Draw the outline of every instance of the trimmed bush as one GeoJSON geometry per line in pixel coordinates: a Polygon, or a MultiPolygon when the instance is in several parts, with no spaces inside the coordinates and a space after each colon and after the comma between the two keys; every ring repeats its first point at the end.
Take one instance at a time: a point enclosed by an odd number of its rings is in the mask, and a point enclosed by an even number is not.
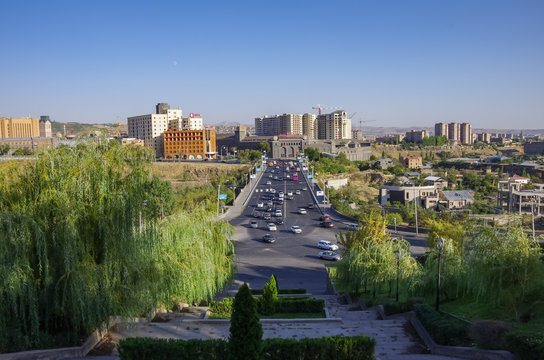
{"type": "Polygon", "coordinates": [[[423,298],[412,298],[408,300],[409,301],[396,303],[397,302],[388,303],[384,304],[384,310],[386,315],[391,315],[399,313],[404,313],[413,310],[415,305],[417,304],[421,304],[425,301],[424,300],[423,298]]]}
{"type": "Polygon", "coordinates": [[[544,332],[512,331],[505,335],[506,348],[515,355],[518,359],[527,360],[540,360],[544,359],[544,332]]]}
{"type": "MultiPolygon", "coordinates": [[[[284,295],[291,294],[304,294],[306,293],[306,289],[300,288],[295,288],[293,289],[278,289],[278,294],[284,295]]],[[[254,295],[263,295],[264,289],[250,289],[253,296],[254,295]]]]}
{"type": "Polygon", "coordinates": [[[509,323],[495,320],[484,320],[473,322],[470,329],[470,335],[475,341],[478,346],[483,349],[497,350],[498,349],[504,349],[504,338],[505,334],[512,330],[512,326],[509,323]]]}
{"type": "Polygon", "coordinates": [[[151,360],[158,359],[181,360],[206,360],[211,359],[222,360],[226,360],[228,353],[227,342],[223,340],[186,340],[164,339],[137,338],[120,339],[118,348],[119,354],[121,360],[151,360]]]}
{"type": "MultiPolygon", "coordinates": [[[[375,340],[364,336],[354,337],[337,337],[307,338],[299,340],[289,339],[267,339],[262,341],[262,358],[273,360],[312,360],[316,359],[327,360],[349,360],[353,359],[368,360],[374,360],[375,340]]],[[[137,338],[130,338],[119,341],[119,354],[121,360],[202,360],[206,359],[217,360],[229,360],[229,347],[227,342],[223,340],[184,340],[137,338]]]]}
{"type": "Polygon", "coordinates": [[[436,343],[442,345],[448,345],[453,346],[466,345],[468,336],[467,336],[469,325],[448,315],[445,315],[435,311],[431,306],[422,304],[422,305],[415,305],[415,311],[422,324],[427,330],[433,338],[436,343]]]}
{"type": "Polygon", "coordinates": [[[210,302],[209,307],[210,311],[214,313],[223,314],[231,314],[233,306],[234,298],[224,298],[223,301],[218,302],[214,301],[210,302]]]}
{"type": "MultiPolygon", "coordinates": [[[[275,313],[319,313],[324,311],[324,300],[305,297],[300,298],[296,297],[288,297],[286,298],[279,298],[274,302],[275,309],[275,313]]],[[[224,298],[222,302],[211,302],[209,306],[211,311],[216,314],[231,314],[233,307],[233,298],[224,298]]],[[[253,298],[257,305],[257,309],[260,314],[264,314],[262,310],[262,298],[253,298]]]]}

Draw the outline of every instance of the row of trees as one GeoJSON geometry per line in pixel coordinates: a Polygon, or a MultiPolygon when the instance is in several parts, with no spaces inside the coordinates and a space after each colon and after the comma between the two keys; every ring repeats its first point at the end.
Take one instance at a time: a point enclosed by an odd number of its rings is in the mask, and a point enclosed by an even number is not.
{"type": "MultiPolygon", "coordinates": [[[[30,148],[26,147],[24,148],[19,148],[13,151],[12,155],[16,156],[31,155],[33,154],[33,152],[30,148]]],[[[6,144],[2,145],[0,145],[0,155],[6,155],[8,154],[10,150],[10,146],[6,144]]]]}
{"type": "Polygon", "coordinates": [[[490,227],[477,227],[468,231],[459,224],[450,224],[444,221],[431,221],[427,241],[430,250],[421,266],[410,254],[410,244],[404,240],[393,238],[385,230],[383,218],[379,214],[371,213],[357,231],[338,234],[338,241],[344,247],[344,260],[337,264],[334,276],[339,288],[352,292],[361,293],[372,290],[374,295],[377,288],[382,289],[388,285],[390,294],[392,281],[396,279],[397,273],[395,251],[400,250],[399,265],[399,276],[407,295],[422,297],[432,297],[436,288],[438,252],[435,239],[442,237],[447,239],[445,247],[442,251],[442,278],[441,295],[445,299],[465,298],[478,302],[508,309],[519,319],[522,306],[529,301],[541,301],[544,285],[539,279],[544,275],[544,266],[540,260],[542,252],[538,244],[532,240],[519,228],[510,228],[503,234],[490,227]],[[471,241],[466,241],[469,234],[471,241]]]}
{"type": "Polygon", "coordinates": [[[178,301],[195,302],[210,298],[229,281],[233,273],[233,245],[228,239],[232,231],[228,224],[213,221],[205,209],[196,206],[190,214],[172,214],[176,207],[172,200],[172,185],[152,176],[150,165],[153,155],[147,148],[123,146],[114,141],[108,142],[103,139],[85,139],[73,147],[64,146],[41,153],[35,161],[25,163],[3,162],[0,166],[0,292],[0,352],[73,344],[114,315],[140,316],[159,306],[170,307],[178,301]]]}

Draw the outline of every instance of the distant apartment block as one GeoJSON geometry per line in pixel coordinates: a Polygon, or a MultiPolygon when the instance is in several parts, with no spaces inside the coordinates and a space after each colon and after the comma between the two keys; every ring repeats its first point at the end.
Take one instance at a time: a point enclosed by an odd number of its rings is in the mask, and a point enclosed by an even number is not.
{"type": "Polygon", "coordinates": [[[179,159],[198,160],[216,158],[216,135],[214,129],[203,129],[201,130],[169,130],[164,132],[164,157],[168,159],[179,159]]]}
{"type": "Polygon", "coordinates": [[[491,143],[492,135],[489,133],[481,133],[476,136],[478,136],[478,140],[484,142],[491,143]]]}
{"type": "Polygon", "coordinates": [[[424,138],[428,138],[429,136],[428,132],[425,130],[419,130],[421,131],[413,130],[408,131],[410,132],[406,132],[406,134],[404,138],[405,141],[415,143],[420,143],[422,142],[424,138]]]}
{"type": "Polygon", "coordinates": [[[49,118],[49,116],[40,116],[39,124],[40,136],[41,137],[52,137],[52,133],[51,122],[49,118]]]}
{"type": "Polygon", "coordinates": [[[473,144],[474,140],[473,132],[471,124],[467,123],[435,123],[435,136],[445,136],[451,141],[456,142],[459,144],[473,144]]]}
{"type": "Polygon", "coordinates": [[[407,156],[402,159],[404,166],[410,169],[417,169],[421,166],[423,165],[421,156],[407,156]]]}
{"type": "Polygon", "coordinates": [[[0,118],[0,138],[27,138],[40,137],[40,127],[38,118],[31,118],[27,117],[19,118],[7,118],[3,117],[5,118],[0,118]]]}
{"type": "Polygon", "coordinates": [[[351,128],[351,119],[347,118],[346,112],[342,111],[337,111],[330,114],[324,114],[317,117],[313,114],[288,114],[259,117],[255,118],[255,128],[257,136],[297,135],[304,136],[308,139],[321,139],[325,140],[348,139],[352,139],[351,128]]]}
{"type": "Polygon", "coordinates": [[[544,142],[540,141],[542,142],[533,142],[525,143],[524,146],[524,153],[530,155],[544,155],[544,142]]]}
{"type": "Polygon", "coordinates": [[[318,139],[336,140],[337,139],[351,139],[352,136],[351,131],[351,119],[347,117],[347,112],[340,110],[327,114],[319,115],[317,119],[318,123],[318,139]]]}

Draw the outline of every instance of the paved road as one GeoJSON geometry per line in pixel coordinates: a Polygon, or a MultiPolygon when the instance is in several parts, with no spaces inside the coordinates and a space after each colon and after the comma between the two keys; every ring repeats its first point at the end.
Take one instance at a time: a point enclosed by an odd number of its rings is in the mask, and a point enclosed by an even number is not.
{"type": "MultiPolygon", "coordinates": [[[[234,238],[236,246],[237,262],[237,280],[248,283],[252,288],[262,288],[272,274],[277,276],[280,288],[306,288],[311,294],[323,294],[327,292],[327,285],[325,267],[327,261],[319,259],[317,255],[320,250],[316,247],[318,240],[328,240],[335,241],[335,229],[327,229],[319,227],[319,218],[321,214],[316,208],[308,210],[307,215],[302,215],[297,212],[300,207],[307,207],[308,203],[313,203],[312,196],[304,179],[297,181],[286,178],[285,166],[280,169],[275,167],[266,169],[264,174],[246,207],[240,216],[229,222],[237,228],[234,238]],[[285,223],[278,226],[277,232],[269,232],[266,227],[266,223],[261,216],[258,220],[259,229],[251,229],[249,225],[255,211],[263,212],[257,206],[258,201],[268,202],[271,187],[276,191],[293,192],[294,200],[285,200],[283,206],[274,201],[274,209],[281,209],[285,223]],[[274,234],[277,241],[273,244],[262,243],[262,237],[268,233],[274,234]],[[290,231],[292,225],[299,225],[302,229],[302,234],[295,234],[290,231]],[[274,176],[283,177],[282,181],[274,180],[274,176]],[[300,190],[300,194],[296,195],[296,190],[300,190]]],[[[296,171],[290,170],[290,176],[296,171]]]]}

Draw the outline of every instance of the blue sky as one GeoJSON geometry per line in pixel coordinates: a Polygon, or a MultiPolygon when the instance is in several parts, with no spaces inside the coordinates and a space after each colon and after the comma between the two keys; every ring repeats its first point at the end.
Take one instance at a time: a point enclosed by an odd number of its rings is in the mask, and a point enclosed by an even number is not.
{"type": "Polygon", "coordinates": [[[127,116],[152,113],[157,102],[165,102],[189,112],[202,113],[205,123],[235,122],[252,124],[255,116],[289,112],[296,113],[312,112],[317,104],[343,107],[349,114],[357,112],[353,119],[376,120],[368,126],[430,126],[439,121],[471,122],[475,128],[544,128],[544,1],[461,0],[401,1],[132,1],[2,1],[0,7],[2,22],[0,68],[0,115],[9,117],[49,115],[54,120],[99,123],[125,121],[127,116]]]}

